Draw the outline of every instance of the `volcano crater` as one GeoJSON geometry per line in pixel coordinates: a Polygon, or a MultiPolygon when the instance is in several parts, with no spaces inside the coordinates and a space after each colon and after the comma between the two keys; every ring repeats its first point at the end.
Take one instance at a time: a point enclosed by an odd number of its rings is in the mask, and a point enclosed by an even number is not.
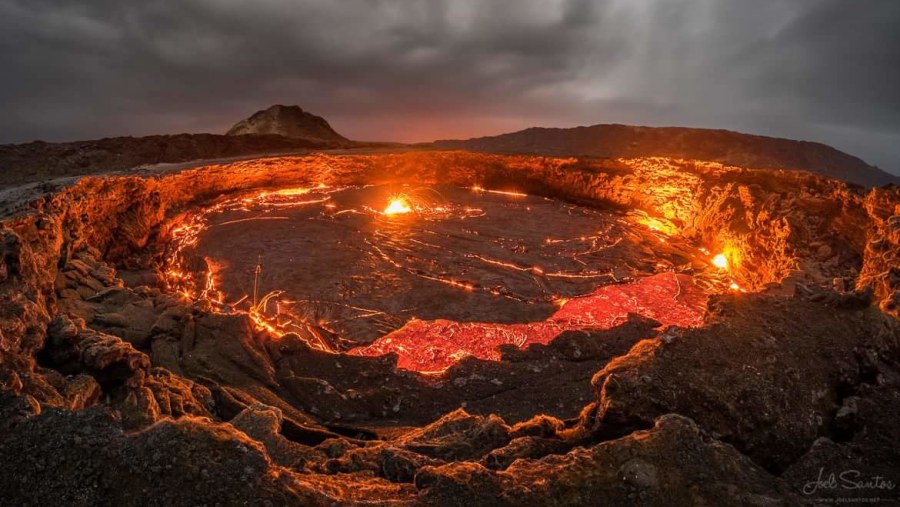
{"type": "MultiPolygon", "coordinates": [[[[595,302],[589,309],[598,315],[569,316],[582,322],[577,328],[607,328],[611,322],[603,314],[618,312],[614,317],[623,321],[628,310],[640,314],[642,307],[668,304],[680,295],[660,293],[643,301],[637,291],[629,308],[604,306],[593,292],[601,286],[626,283],[659,273],[703,273],[709,262],[705,255],[687,242],[648,228],[633,216],[616,210],[580,205],[504,190],[426,186],[385,185],[337,188],[322,187],[266,190],[223,199],[191,216],[168,259],[167,275],[175,289],[194,298],[210,298],[224,309],[243,309],[272,331],[282,334],[292,332],[308,337],[311,346],[336,353],[371,343],[413,321],[443,319],[477,328],[479,324],[528,324],[547,320],[572,299],[595,302]],[[391,203],[403,202],[402,212],[392,213],[391,203]]],[[[401,365],[417,371],[434,371],[454,362],[454,358],[422,356],[490,356],[494,348],[510,341],[491,340],[485,333],[472,333],[471,343],[456,343],[457,348],[433,346],[414,360],[406,360],[409,350],[428,345],[407,332],[407,343],[390,348],[401,355],[401,365]]],[[[680,296],[694,296],[695,321],[699,323],[703,305],[697,288],[680,296]]],[[[715,290],[716,275],[704,279],[707,288],[715,290]]],[[[680,316],[667,323],[691,324],[680,316]]],[[[666,322],[665,312],[648,311],[666,322]]],[[[683,275],[683,282],[694,288],[694,281],[683,275]]],[[[388,351],[373,346],[369,352],[388,351]]]]}
{"type": "Polygon", "coordinates": [[[779,474],[797,464],[822,433],[838,435],[837,412],[848,392],[861,392],[898,354],[896,321],[897,189],[864,190],[802,172],[755,171],[703,162],[666,159],[572,159],[434,151],[370,155],[316,155],[252,160],[198,168],[153,168],[50,185],[40,197],[8,205],[3,225],[2,378],[35,407],[108,407],[127,430],[158,427],[167,419],[229,421],[261,443],[279,465],[321,477],[362,471],[406,486],[383,491],[384,498],[406,495],[417,470],[447,480],[435,466],[469,466],[458,461],[477,461],[490,469],[541,466],[546,455],[567,459],[572,448],[619,444],[637,434],[695,434],[698,425],[731,444],[768,474],[779,474]],[[412,472],[400,473],[365,452],[394,448],[406,453],[412,472]]]}

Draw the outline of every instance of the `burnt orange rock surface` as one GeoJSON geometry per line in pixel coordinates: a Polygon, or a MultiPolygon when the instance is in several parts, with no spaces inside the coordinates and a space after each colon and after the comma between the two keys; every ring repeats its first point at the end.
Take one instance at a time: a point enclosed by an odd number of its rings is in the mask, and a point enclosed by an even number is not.
{"type": "MultiPolygon", "coordinates": [[[[597,505],[798,504],[818,468],[859,464],[861,473],[885,475],[900,468],[895,432],[900,380],[896,294],[898,197],[894,189],[864,190],[807,173],[751,170],[689,160],[661,159],[604,160],[423,152],[374,155],[322,155],[246,161],[195,169],[139,171],[130,176],[91,177],[48,186],[40,197],[5,202],[0,245],[0,488],[9,504],[95,504],[448,505],[597,505]],[[570,329],[549,342],[500,349],[496,360],[465,358],[437,377],[397,370],[397,356],[359,357],[313,350],[299,334],[275,337],[257,328],[246,314],[216,312],[212,301],[169,292],[160,278],[168,240],[194,206],[208,205],[224,194],[265,188],[386,183],[392,182],[514,188],[533,194],[602,203],[640,212],[643,220],[729,257],[728,275],[745,291],[715,297],[697,328],[669,328],[633,314],[611,329],[570,329]]],[[[896,491],[881,490],[880,497],[896,501],[896,491]]]]}

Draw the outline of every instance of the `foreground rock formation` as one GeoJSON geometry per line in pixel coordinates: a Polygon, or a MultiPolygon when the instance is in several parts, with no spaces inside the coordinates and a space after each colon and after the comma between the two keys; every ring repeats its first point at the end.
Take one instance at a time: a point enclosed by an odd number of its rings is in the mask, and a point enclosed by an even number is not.
{"type": "Polygon", "coordinates": [[[139,172],[132,176],[88,177],[52,189],[40,198],[8,203],[0,235],[0,490],[9,504],[143,504],[166,505],[210,504],[611,505],[787,505],[838,498],[897,499],[900,463],[896,420],[900,413],[900,324],[897,319],[900,288],[900,194],[896,188],[865,190],[803,172],[751,170],[689,160],[653,158],[606,161],[443,152],[378,155],[312,156],[248,161],[197,169],[139,172]],[[214,313],[209,301],[190,300],[167,290],[159,275],[169,239],[191,208],[230,193],[258,188],[386,183],[390,182],[514,188],[531,193],[598,203],[642,212],[648,224],[728,255],[734,280],[746,290],[714,297],[702,328],[683,329],[636,317],[611,330],[567,332],[547,345],[502,349],[499,362],[465,358],[440,377],[425,377],[396,369],[396,356],[358,357],[311,350],[299,335],[270,336],[243,313],[214,313]],[[803,490],[820,474],[853,468],[867,488],[803,490]]]}

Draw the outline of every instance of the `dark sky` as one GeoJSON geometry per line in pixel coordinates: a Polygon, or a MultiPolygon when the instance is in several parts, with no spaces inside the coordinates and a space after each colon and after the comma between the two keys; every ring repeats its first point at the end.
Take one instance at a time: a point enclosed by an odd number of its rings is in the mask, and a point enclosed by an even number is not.
{"type": "Polygon", "coordinates": [[[338,131],[354,139],[416,141],[495,134],[533,126],[569,126],[609,123],[711,127],[825,142],[894,172],[900,171],[900,0],[304,0],[136,0],[0,0],[0,142],[75,140],[105,136],[187,132],[224,132],[233,122],[273,103],[296,104],[327,118],[338,131]]]}

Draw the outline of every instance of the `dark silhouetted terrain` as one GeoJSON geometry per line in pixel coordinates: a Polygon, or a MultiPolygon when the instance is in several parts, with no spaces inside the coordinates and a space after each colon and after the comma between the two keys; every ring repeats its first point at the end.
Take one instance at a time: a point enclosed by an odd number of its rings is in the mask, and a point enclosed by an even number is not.
{"type": "Polygon", "coordinates": [[[863,160],[823,144],[753,135],[724,130],[700,129],[673,127],[656,128],[611,124],[564,129],[536,127],[502,135],[461,140],[439,140],[434,145],[442,148],[504,153],[540,154],[555,156],[591,156],[613,158],[631,158],[656,156],[702,160],[749,168],[799,169],[810,171],[832,178],[866,186],[879,186],[891,183],[900,183],[900,178],[867,164],[863,160]]]}
{"type": "Polygon", "coordinates": [[[179,134],[139,137],[119,137],[96,140],[59,143],[36,142],[14,145],[0,145],[0,186],[7,186],[68,176],[99,173],[150,164],[184,162],[195,160],[304,151],[350,147],[356,144],[349,141],[336,142],[291,138],[278,135],[248,135],[232,136],[209,134],[179,134]]]}
{"type": "Polygon", "coordinates": [[[342,143],[349,142],[346,138],[337,133],[324,118],[306,112],[298,106],[291,106],[275,105],[265,110],[258,111],[248,118],[236,123],[226,134],[230,136],[253,134],[267,134],[280,135],[285,137],[330,143],[342,143]]]}
{"type": "MultiPolygon", "coordinates": [[[[441,140],[419,147],[487,152],[615,158],[666,157],[716,162],[747,168],[796,169],[806,170],[832,178],[865,186],[900,184],[899,178],[870,165],[858,158],[823,144],[745,134],[723,130],[639,127],[622,125],[597,125],[570,129],[534,128],[502,135],[464,140],[441,140]]],[[[106,138],[98,140],[58,143],[36,142],[14,145],[0,145],[0,187],[4,187],[68,176],[100,173],[159,163],[175,163],[243,156],[298,153],[307,151],[378,146],[414,149],[407,145],[388,143],[363,143],[349,140],[334,131],[324,118],[303,111],[300,107],[275,105],[237,123],[226,135],[206,134],[186,134],[106,138]]]]}

